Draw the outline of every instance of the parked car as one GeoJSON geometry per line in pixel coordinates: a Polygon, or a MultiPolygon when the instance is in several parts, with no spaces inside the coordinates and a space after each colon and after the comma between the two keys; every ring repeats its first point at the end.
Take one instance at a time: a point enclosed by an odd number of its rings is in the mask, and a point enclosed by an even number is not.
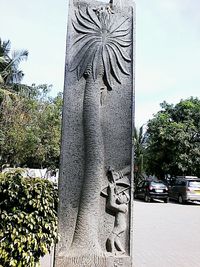
{"type": "Polygon", "coordinates": [[[169,195],[170,199],[172,199],[176,200],[181,204],[183,204],[189,201],[200,201],[200,178],[192,176],[178,176],[174,181],[169,187],[169,195]]]}
{"type": "Polygon", "coordinates": [[[163,200],[166,204],[169,200],[168,193],[168,188],[166,184],[159,180],[155,180],[157,181],[144,181],[140,182],[136,188],[135,187],[134,197],[143,199],[147,202],[149,202],[153,200],[154,199],[158,199],[163,200]]]}

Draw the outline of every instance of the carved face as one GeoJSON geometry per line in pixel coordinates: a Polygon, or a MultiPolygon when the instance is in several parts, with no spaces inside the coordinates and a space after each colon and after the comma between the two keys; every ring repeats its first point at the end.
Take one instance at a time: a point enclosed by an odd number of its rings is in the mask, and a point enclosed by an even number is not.
{"type": "Polygon", "coordinates": [[[118,172],[112,172],[113,178],[114,181],[118,180],[120,177],[118,172]]]}
{"type": "Polygon", "coordinates": [[[128,195],[129,194],[127,194],[124,192],[123,192],[120,194],[119,195],[117,199],[117,203],[120,204],[127,204],[128,203],[130,199],[128,195]]]}

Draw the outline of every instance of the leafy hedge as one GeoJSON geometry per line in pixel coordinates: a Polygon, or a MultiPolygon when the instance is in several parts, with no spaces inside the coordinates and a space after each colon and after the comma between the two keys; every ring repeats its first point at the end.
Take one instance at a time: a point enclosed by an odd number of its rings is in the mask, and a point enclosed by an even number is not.
{"type": "Polygon", "coordinates": [[[13,266],[20,267],[34,267],[39,266],[39,258],[49,252],[51,247],[57,240],[57,206],[58,202],[57,187],[56,185],[46,180],[39,178],[26,178],[22,177],[20,169],[16,171],[3,174],[0,174],[0,267],[9,267],[13,266]]]}

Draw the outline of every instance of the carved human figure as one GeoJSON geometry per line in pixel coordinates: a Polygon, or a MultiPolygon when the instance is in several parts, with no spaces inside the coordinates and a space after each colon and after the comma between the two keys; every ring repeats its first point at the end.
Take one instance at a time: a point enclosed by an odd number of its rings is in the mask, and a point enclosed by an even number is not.
{"type": "Polygon", "coordinates": [[[130,174],[131,170],[131,166],[129,165],[127,165],[127,166],[120,170],[116,171],[111,167],[110,166],[107,172],[107,176],[110,183],[114,183],[113,182],[115,183],[121,179],[122,179],[126,176],[130,174]]]}
{"type": "Polygon", "coordinates": [[[107,251],[113,253],[118,252],[123,254],[126,252],[125,251],[120,241],[120,237],[122,233],[126,230],[127,224],[126,213],[127,215],[128,209],[128,205],[130,198],[128,194],[124,191],[117,193],[115,183],[109,183],[108,189],[108,193],[107,208],[115,213],[115,217],[114,226],[112,232],[107,240],[107,251]]]}

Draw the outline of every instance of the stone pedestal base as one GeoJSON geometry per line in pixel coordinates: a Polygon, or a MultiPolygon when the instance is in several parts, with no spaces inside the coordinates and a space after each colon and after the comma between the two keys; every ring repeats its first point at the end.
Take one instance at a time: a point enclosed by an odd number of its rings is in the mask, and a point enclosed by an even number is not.
{"type": "Polygon", "coordinates": [[[124,267],[131,266],[131,257],[127,256],[123,256],[117,257],[119,256],[114,257],[112,256],[104,256],[106,257],[100,256],[82,256],[80,257],[57,257],[56,262],[56,266],[59,267],[124,267]]]}

